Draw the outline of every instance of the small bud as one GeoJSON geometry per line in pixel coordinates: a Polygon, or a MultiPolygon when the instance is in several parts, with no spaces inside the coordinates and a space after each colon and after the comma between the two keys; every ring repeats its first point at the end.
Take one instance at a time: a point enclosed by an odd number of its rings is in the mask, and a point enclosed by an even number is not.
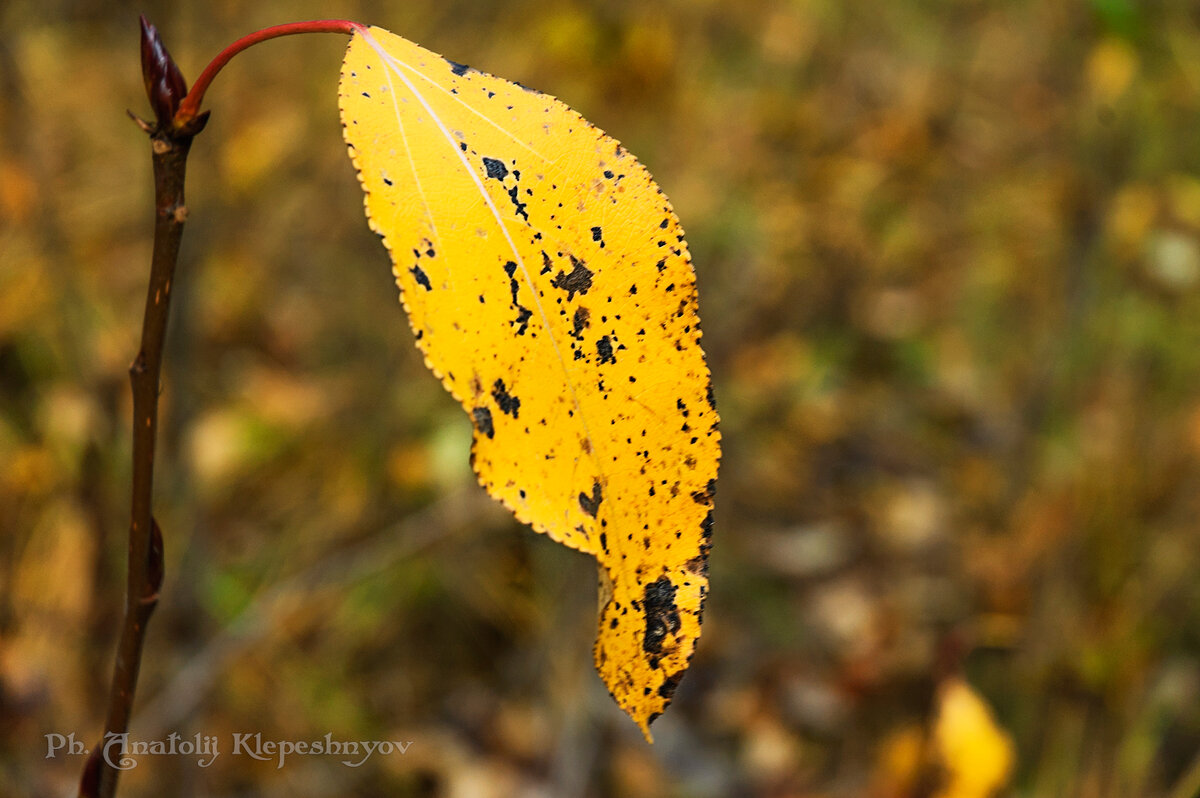
{"type": "Polygon", "coordinates": [[[143,601],[157,601],[162,585],[164,577],[164,548],[162,532],[156,519],[152,518],[151,538],[147,564],[147,582],[146,587],[147,595],[143,597],[143,601]]]}
{"type": "Polygon", "coordinates": [[[160,129],[170,128],[176,111],[188,91],[185,79],[162,42],[157,30],[143,15],[140,19],[141,25],[141,55],[143,79],[147,94],[160,129]]]}

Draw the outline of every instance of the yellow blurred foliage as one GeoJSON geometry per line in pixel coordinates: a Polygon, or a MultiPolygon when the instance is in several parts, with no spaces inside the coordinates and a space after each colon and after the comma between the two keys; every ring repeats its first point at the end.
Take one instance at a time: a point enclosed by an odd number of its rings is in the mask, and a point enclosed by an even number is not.
{"type": "Polygon", "coordinates": [[[899,728],[888,734],[880,744],[869,794],[875,798],[898,798],[911,795],[918,782],[925,762],[926,737],[925,731],[920,724],[913,723],[899,728]]]}
{"type": "Polygon", "coordinates": [[[87,610],[93,598],[92,561],[96,544],[81,508],[68,501],[52,503],[38,528],[12,567],[11,598],[19,610],[0,644],[0,678],[16,696],[27,697],[45,691],[56,694],[69,690],[80,676],[83,661],[62,661],[63,643],[78,645],[87,617],[87,610]]]}
{"type": "Polygon", "coordinates": [[[932,723],[927,727],[915,722],[900,726],[885,736],[877,748],[869,793],[872,798],[907,798],[911,796],[930,794],[937,798],[990,798],[1006,785],[1015,765],[1015,747],[1007,732],[997,725],[990,708],[968,683],[960,677],[951,677],[940,684],[934,701],[932,723]],[[936,785],[935,792],[927,792],[932,785],[936,785]]]}
{"type": "Polygon", "coordinates": [[[630,69],[639,79],[651,83],[670,72],[678,60],[678,46],[669,20],[660,17],[643,19],[628,28],[623,42],[624,58],[630,69]]]}
{"type": "Polygon", "coordinates": [[[189,434],[188,453],[191,465],[201,486],[210,488],[227,483],[238,476],[246,466],[254,461],[255,446],[254,419],[244,411],[228,409],[214,411],[196,419],[189,434]]]}
{"type": "Polygon", "coordinates": [[[1015,748],[1009,735],[996,723],[990,708],[978,694],[962,679],[952,677],[940,686],[937,699],[937,712],[933,730],[933,743],[936,755],[944,771],[945,782],[937,798],[987,798],[997,792],[1007,781],[1015,763],[1015,748]]]}
{"type": "Polygon", "coordinates": [[[274,109],[238,127],[221,148],[221,165],[230,188],[239,193],[249,191],[292,156],[298,144],[304,141],[302,134],[305,119],[295,108],[274,109]]]}
{"type": "Polygon", "coordinates": [[[4,253],[3,270],[0,270],[0,337],[10,335],[26,326],[40,314],[45,312],[48,305],[52,300],[53,288],[45,271],[43,262],[39,255],[26,250],[21,241],[8,241],[0,230],[0,248],[4,253]]]}
{"type": "Polygon", "coordinates": [[[1100,102],[1111,103],[1120,98],[1128,88],[1138,69],[1138,58],[1136,53],[1127,42],[1117,39],[1109,38],[1102,41],[1094,47],[1089,55],[1087,66],[1088,83],[1094,95],[1100,102]]]}
{"type": "Polygon", "coordinates": [[[1159,211],[1159,202],[1156,192],[1146,184],[1136,183],[1125,186],[1113,197],[1108,214],[1107,226],[1108,234],[1112,239],[1116,250],[1125,257],[1132,257],[1140,252],[1146,236],[1156,219],[1159,211]]]}
{"type": "Polygon", "coordinates": [[[33,213],[38,199],[38,187],[27,165],[7,159],[0,162],[0,216],[6,216],[18,223],[25,223],[33,213]]]}
{"type": "Polygon", "coordinates": [[[569,63],[594,52],[598,45],[598,29],[590,15],[582,9],[567,6],[538,16],[537,24],[539,41],[548,54],[569,63]]]}
{"type": "Polygon", "coordinates": [[[1200,179],[1193,175],[1181,174],[1173,174],[1167,178],[1166,186],[1172,213],[1182,222],[1194,228],[1200,228],[1200,179]]]}
{"type": "Polygon", "coordinates": [[[396,488],[403,491],[423,490],[430,486],[431,480],[430,454],[427,446],[406,443],[393,445],[388,453],[387,464],[387,471],[389,479],[396,488]]]}

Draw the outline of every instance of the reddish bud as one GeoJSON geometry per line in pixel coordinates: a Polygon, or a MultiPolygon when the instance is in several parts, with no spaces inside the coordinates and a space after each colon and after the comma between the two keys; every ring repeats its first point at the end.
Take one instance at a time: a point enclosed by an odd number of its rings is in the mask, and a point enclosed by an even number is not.
{"type": "Polygon", "coordinates": [[[162,42],[157,30],[143,15],[140,19],[141,25],[141,55],[143,79],[147,94],[160,129],[170,128],[176,111],[188,91],[185,79],[162,42]]]}
{"type": "Polygon", "coordinates": [[[164,546],[162,532],[156,519],[152,518],[151,543],[148,554],[147,569],[147,581],[146,585],[147,595],[143,597],[144,601],[157,600],[164,578],[164,546]]]}

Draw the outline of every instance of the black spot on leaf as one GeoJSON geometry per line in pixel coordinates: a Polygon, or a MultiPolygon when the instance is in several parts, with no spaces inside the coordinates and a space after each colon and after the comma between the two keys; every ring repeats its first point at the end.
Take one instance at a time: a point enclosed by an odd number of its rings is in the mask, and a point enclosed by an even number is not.
{"type": "Polygon", "coordinates": [[[659,689],[658,695],[668,701],[670,701],[677,688],[679,683],[685,672],[681,670],[673,674],[668,674],[659,689]]]}
{"type": "Polygon", "coordinates": [[[668,633],[676,633],[680,627],[680,618],[675,602],[677,587],[664,575],[654,582],[646,585],[643,600],[646,622],[643,643],[643,649],[647,654],[658,655],[662,653],[662,644],[668,633]]]}
{"type": "Polygon", "coordinates": [[[486,169],[487,177],[501,180],[507,176],[508,170],[502,161],[488,157],[483,157],[482,161],[486,169]]]}
{"type": "Polygon", "coordinates": [[[598,481],[594,481],[592,489],[592,496],[590,497],[581,492],[578,496],[579,503],[584,512],[594,518],[597,517],[599,507],[603,499],[601,486],[598,481]]]}
{"type": "Polygon", "coordinates": [[[713,511],[710,509],[701,524],[702,540],[699,548],[700,556],[706,558],[708,553],[712,549],[713,511]]]}
{"type": "Polygon", "coordinates": [[[515,208],[515,212],[518,216],[522,216],[527,222],[528,220],[527,204],[518,200],[518,187],[514,186],[508,190],[508,194],[515,208]]]}
{"type": "Polygon", "coordinates": [[[708,481],[705,490],[693,492],[690,497],[697,503],[703,505],[707,505],[711,503],[714,497],[716,484],[715,479],[708,481]]]}
{"type": "Polygon", "coordinates": [[[472,68],[464,64],[452,61],[453,60],[446,59],[451,68],[451,71],[458,76],[462,76],[472,68]]]}
{"type": "Polygon", "coordinates": [[[590,311],[585,307],[579,306],[574,313],[573,322],[573,329],[572,336],[579,340],[582,340],[582,331],[589,326],[590,311]]]}
{"type": "Polygon", "coordinates": [[[616,362],[611,341],[609,336],[602,336],[596,343],[598,353],[600,357],[599,364],[612,363],[616,362]]]}
{"type": "Polygon", "coordinates": [[[414,265],[410,270],[414,277],[417,283],[427,290],[431,290],[431,284],[425,272],[418,266],[414,265]]]}
{"type": "Polygon", "coordinates": [[[573,266],[572,271],[568,274],[562,271],[557,274],[551,282],[552,286],[568,292],[568,301],[572,300],[575,293],[583,295],[592,287],[593,272],[588,269],[584,263],[574,256],[570,256],[573,266]]]}
{"type": "Polygon", "coordinates": [[[518,304],[517,306],[518,316],[514,323],[517,325],[516,335],[524,335],[527,331],[529,319],[532,317],[532,311],[518,304]]]}
{"type": "Polygon", "coordinates": [[[507,261],[504,266],[504,270],[506,274],[510,279],[510,290],[512,298],[512,303],[514,307],[520,307],[518,300],[519,285],[514,276],[517,265],[514,261],[507,261]]]}
{"type": "Polygon", "coordinates": [[[520,399],[510,394],[507,389],[502,379],[497,379],[494,384],[492,392],[492,396],[496,402],[500,410],[516,419],[518,417],[520,405],[520,399]]]}
{"type": "Polygon", "coordinates": [[[478,432],[486,436],[490,439],[494,438],[494,429],[492,417],[490,410],[485,407],[477,407],[472,410],[474,425],[478,432]]]}

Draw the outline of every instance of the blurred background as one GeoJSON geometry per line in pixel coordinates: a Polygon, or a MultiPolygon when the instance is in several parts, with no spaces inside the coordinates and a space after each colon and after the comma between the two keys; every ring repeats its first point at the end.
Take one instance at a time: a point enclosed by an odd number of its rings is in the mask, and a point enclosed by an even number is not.
{"type": "Polygon", "coordinates": [[[0,20],[0,795],[73,795],[82,756],[45,757],[50,732],[93,745],[100,734],[123,600],[130,452],[128,366],[136,351],[150,254],[152,202],[147,141],[124,112],[150,113],[140,84],[137,13],[147,12],[190,81],[224,45],[261,26],[302,19],[343,16],[384,26],[449,57],[559,96],[638,154],[671,198],[689,234],[724,438],[708,610],[697,656],[650,748],[608,697],[591,664],[595,563],[517,525],[477,487],[468,466],[469,420],[421,364],[341,139],[335,92],[345,40],[330,35],[273,40],[235,59],[207,95],[213,118],[192,149],[186,230],[166,356],[155,508],[166,538],[167,583],[148,635],[132,737],[216,736],[222,755],[204,769],[191,757],[146,757],[121,779],[121,795],[772,796],[1196,796],[1200,790],[1200,14],[1192,1],[912,2],[717,0],[499,2],[7,0],[0,20]],[[283,767],[230,753],[235,731],[277,740],[399,740],[412,747],[352,769],[329,757],[291,757],[283,767]]]}

